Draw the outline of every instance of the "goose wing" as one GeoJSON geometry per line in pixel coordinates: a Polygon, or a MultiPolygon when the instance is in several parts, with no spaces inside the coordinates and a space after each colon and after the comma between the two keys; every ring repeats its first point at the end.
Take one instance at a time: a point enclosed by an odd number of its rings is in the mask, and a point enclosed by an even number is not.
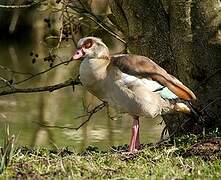
{"type": "Polygon", "coordinates": [[[196,99],[196,97],[194,93],[187,87],[181,82],[173,76],[169,74],[162,68],[150,59],[146,57],[137,55],[133,55],[123,54],[122,55],[112,56],[111,59],[111,63],[112,65],[117,67],[124,73],[138,77],[142,78],[151,79],[157,82],[163,86],[166,87],[176,95],[180,98],[184,100],[189,100],[196,99]]]}

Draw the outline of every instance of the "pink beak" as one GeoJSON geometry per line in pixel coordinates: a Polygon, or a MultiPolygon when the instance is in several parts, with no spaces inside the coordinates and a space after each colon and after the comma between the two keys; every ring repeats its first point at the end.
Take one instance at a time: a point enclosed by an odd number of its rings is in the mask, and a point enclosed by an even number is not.
{"type": "Polygon", "coordinates": [[[77,50],[73,56],[73,58],[74,60],[78,60],[85,55],[85,53],[82,48],[81,48],[77,50]]]}

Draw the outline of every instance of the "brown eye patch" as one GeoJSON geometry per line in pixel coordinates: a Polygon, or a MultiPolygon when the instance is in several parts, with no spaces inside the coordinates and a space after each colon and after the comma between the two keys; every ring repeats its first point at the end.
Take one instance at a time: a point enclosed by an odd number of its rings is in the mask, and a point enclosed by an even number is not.
{"type": "Polygon", "coordinates": [[[88,39],[83,43],[83,47],[87,49],[89,49],[93,44],[93,43],[92,39],[88,39]]]}

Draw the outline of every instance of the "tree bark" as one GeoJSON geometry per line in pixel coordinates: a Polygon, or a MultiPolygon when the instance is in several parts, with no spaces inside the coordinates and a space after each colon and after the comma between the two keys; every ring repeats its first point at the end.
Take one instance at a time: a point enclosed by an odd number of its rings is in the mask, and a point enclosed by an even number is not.
{"type": "MultiPolygon", "coordinates": [[[[218,0],[169,0],[168,5],[166,0],[162,6],[161,0],[143,0],[137,1],[127,0],[110,0],[110,4],[113,15],[115,18],[114,22],[123,33],[130,53],[140,54],[147,56],[155,61],[170,73],[176,76],[188,86],[194,90],[198,98],[198,107],[208,110],[205,120],[209,120],[208,126],[221,127],[220,119],[221,115],[220,106],[220,96],[221,78],[220,74],[221,64],[221,29],[221,2],[218,0]],[[208,103],[212,101],[217,102],[211,104],[207,107],[208,103]],[[168,11],[165,7],[169,7],[168,11]],[[211,120],[216,122],[211,122],[211,120]]],[[[171,132],[177,128],[177,118],[170,118],[165,121],[171,132]]],[[[195,131],[195,122],[187,122],[188,125],[186,131],[195,131]]]]}
{"type": "Polygon", "coordinates": [[[207,122],[208,125],[221,128],[221,113],[220,109],[221,105],[221,101],[217,99],[219,99],[221,95],[221,32],[221,0],[195,0],[193,4],[192,11],[192,23],[193,39],[193,43],[194,57],[197,68],[196,79],[200,82],[197,90],[199,102],[199,105],[203,107],[216,99],[218,101],[208,106],[207,110],[209,111],[210,115],[214,117],[213,120],[215,122],[207,122]]]}
{"type": "Polygon", "coordinates": [[[186,84],[190,85],[193,81],[191,76],[192,74],[193,63],[192,52],[192,40],[191,19],[191,6],[192,0],[170,0],[169,8],[170,26],[170,40],[172,48],[172,52],[178,69],[178,76],[180,80],[186,84]]]}
{"type": "Polygon", "coordinates": [[[160,0],[141,0],[137,1],[131,0],[110,0],[110,4],[113,14],[115,18],[115,23],[123,33],[130,53],[145,55],[154,60],[159,64],[169,70],[171,73],[176,71],[176,66],[174,62],[173,68],[169,68],[168,64],[173,58],[169,41],[170,38],[169,33],[169,26],[167,17],[166,13],[160,0]]]}

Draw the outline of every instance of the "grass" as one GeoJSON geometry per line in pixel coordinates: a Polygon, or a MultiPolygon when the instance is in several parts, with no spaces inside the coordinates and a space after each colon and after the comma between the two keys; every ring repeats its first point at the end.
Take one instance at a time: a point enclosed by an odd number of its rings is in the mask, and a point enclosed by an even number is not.
{"type": "Polygon", "coordinates": [[[0,174],[2,174],[10,162],[11,161],[14,150],[15,142],[15,137],[14,135],[10,135],[9,125],[5,125],[5,133],[4,131],[5,136],[4,140],[3,147],[0,147],[0,174]]]}
{"type": "Polygon", "coordinates": [[[81,153],[76,153],[69,150],[67,148],[54,151],[55,150],[41,149],[32,149],[24,147],[17,148],[8,166],[0,177],[6,179],[10,178],[35,179],[60,179],[131,179],[135,178],[140,179],[221,179],[221,166],[220,149],[216,149],[211,155],[209,153],[202,155],[202,149],[198,149],[201,153],[199,156],[194,149],[194,154],[187,153],[195,146],[191,145],[197,141],[196,136],[188,136],[176,141],[176,146],[172,145],[163,145],[156,147],[146,144],[138,154],[132,154],[122,153],[121,150],[125,150],[127,146],[118,147],[111,149],[108,151],[101,151],[94,147],[88,147],[87,150],[81,153]],[[187,139],[190,142],[186,143],[187,139]]]}

